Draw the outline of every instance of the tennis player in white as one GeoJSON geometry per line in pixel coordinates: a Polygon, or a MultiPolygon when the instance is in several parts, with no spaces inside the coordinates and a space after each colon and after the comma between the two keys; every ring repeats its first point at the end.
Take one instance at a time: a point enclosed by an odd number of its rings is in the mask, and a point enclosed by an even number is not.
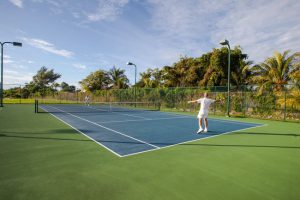
{"type": "Polygon", "coordinates": [[[197,132],[198,134],[202,132],[207,132],[208,130],[208,117],[209,107],[213,102],[214,104],[215,100],[211,99],[208,98],[208,94],[206,93],[204,93],[204,97],[197,100],[189,101],[187,102],[190,103],[200,103],[201,105],[197,118],[199,119],[199,130],[197,132]],[[204,130],[202,127],[202,123],[204,117],[204,130]]]}
{"type": "Polygon", "coordinates": [[[89,106],[90,104],[90,97],[87,95],[86,94],[84,101],[85,101],[85,105],[89,106]]]}

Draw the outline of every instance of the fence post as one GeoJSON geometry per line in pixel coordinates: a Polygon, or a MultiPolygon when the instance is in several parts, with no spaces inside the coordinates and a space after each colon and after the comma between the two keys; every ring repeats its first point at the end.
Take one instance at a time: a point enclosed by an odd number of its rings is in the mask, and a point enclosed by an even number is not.
{"type": "Polygon", "coordinates": [[[108,102],[108,88],[106,88],[105,93],[105,101],[108,102]]]}
{"type": "MultiPolygon", "coordinates": [[[[215,100],[218,100],[216,99],[217,95],[216,90],[216,86],[214,86],[215,100]]],[[[216,103],[214,103],[214,114],[215,116],[216,108],[216,103]]]]}
{"type": "Polygon", "coordinates": [[[20,84],[20,90],[19,88],[20,95],[19,104],[23,103],[21,102],[22,96],[22,89],[20,84]]]}
{"type": "Polygon", "coordinates": [[[284,122],[286,119],[286,89],[284,86],[284,122]]]}
{"type": "Polygon", "coordinates": [[[78,89],[75,88],[76,97],[76,101],[77,105],[79,102],[78,97],[78,93],[79,93],[78,89]]]}
{"type": "Polygon", "coordinates": [[[243,110],[243,114],[245,118],[246,116],[246,94],[245,87],[243,84],[242,89],[243,102],[242,104],[243,110]]]}

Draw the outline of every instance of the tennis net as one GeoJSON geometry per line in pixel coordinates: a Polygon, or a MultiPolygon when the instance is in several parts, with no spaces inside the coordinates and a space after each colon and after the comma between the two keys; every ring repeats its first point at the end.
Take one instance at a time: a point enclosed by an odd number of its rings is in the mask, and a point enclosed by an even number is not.
{"type": "Polygon", "coordinates": [[[53,102],[45,100],[35,100],[35,113],[90,113],[113,112],[132,112],[155,111],[159,111],[160,109],[160,104],[156,102],[93,102],[88,105],[81,103],[74,102],[62,103],[53,102]]]}

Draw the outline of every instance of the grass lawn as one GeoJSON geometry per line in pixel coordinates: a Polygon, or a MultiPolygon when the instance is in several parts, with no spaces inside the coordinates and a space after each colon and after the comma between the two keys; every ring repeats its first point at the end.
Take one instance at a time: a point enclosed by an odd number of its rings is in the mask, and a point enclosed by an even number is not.
{"type": "Polygon", "coordinates": [[[60,121],[48,114],[34,114],[34,109],[32,104],[26,105],[6,105],[0,111],[0,199],[7,200],[15,199],[42,200],[46,199],[65,200],[73,200],[80,199],[91,200],[120,199],[124,200],[171,199],[197,200],[202,199],[209,200],[213,199],[232,200],[276,199],[289,200],[300,199],[300,123],[250,119],[232,119],[235,120],[267,124],[264,126],[255,128],[159,150],[122,158],[118,157],[74,130],[60,121]]]}

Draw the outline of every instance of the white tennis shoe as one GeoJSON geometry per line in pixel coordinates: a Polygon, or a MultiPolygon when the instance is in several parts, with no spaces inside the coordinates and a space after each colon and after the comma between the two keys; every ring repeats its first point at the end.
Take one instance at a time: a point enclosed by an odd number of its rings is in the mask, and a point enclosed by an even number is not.
{"type": "Polygon", "coordinates": [[[203,130],[204,129],[200,128],[199,129],[197,132],[197,134],[201,133],[203,130]]]}
{"type": "Polygon", "coordinates": [[[208,132],[207,128],[205,128],[203,132],[206,132],[204,133],[208,132]]]}

